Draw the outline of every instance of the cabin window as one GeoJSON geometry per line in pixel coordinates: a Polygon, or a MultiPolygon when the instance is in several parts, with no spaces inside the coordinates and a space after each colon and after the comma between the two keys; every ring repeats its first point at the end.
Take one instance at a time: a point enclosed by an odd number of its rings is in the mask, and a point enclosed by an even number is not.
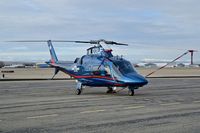
{"type": "Polygon", "coordinates": [[[105,66],[105,70],[106,74],[104,75],[109,75],[110,77],[111,73],[109,66],[105,66]]]}
{"type": "Polygon", "coordinates": [[[93,66],[92,71],[97,71],[99,66],[93,66]]]}

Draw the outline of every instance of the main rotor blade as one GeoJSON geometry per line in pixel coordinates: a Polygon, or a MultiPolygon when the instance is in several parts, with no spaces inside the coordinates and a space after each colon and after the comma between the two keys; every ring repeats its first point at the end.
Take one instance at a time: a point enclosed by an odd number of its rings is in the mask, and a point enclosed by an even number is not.
{"type": "Polygon", "coordinates": [[[47,41],[56,42],[68,42],[81,43],[92,43],[93,45],[93,42],[91,41],[78,41],[64,40],[16,40],[12,41],[5,41],[8,42],[49,42],[47,41]]]}
{"type": "Polygon", "coordinates": [[[47,42],[47,40],[15,40],[13,41],[4,41],[7,42],[47,42]]]}
{"type": "Polygon", "coordinates": [[[128,44],[120,43],[119,43],[112,41],[105,41],[106,44],[117,45],[121,45],[128,46],[128,44]]]}
{"type": "Polygon", "coordinates": [[[109,45],[121,45],[128,46],[128,44],[113,42],[115,41],[107,41],[103,39],[99,39],[101,40],[94,40],[86,41],[82,41],[76,40],[78,41],[68,40],[21,40],[7,41],[5,42],[49,42],[47,41],[56,42],[68,42],[79,43],[83,43],[96,44],[100,44],[102,42],[109,45]]]}

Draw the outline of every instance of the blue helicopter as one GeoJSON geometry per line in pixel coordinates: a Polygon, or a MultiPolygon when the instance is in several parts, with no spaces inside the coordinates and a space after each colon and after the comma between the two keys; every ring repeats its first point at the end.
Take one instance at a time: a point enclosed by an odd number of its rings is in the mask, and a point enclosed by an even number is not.
{"type": "Polygon", "coordinates": [[[102,45],[102,44],[111,45],[115,45],[128,46],[128,44],[120,43],[112,41],[108,41],[103,39],[99,39],[101,40],[81,41],[56,40],[47,40],[49,41],[44,40],[14,41],[9,41],[12,42],[47,42],[49,49],[51,57],[50,61],[46,62],[49,65],[54,68],[55,68],[55,72],[53,77],[60,71],[61,71],[69,75],[77,80],[76,93],[78,95],[80,95],[82,91],[84,86],[99,87],[106,87],[108,88],[107,93],[116,93],[116,87],[128,88],[128,93],[131,97],[135,94],[135,90],[147,84],[148,84],[148,82],[145,77],[144,77],[136,72],[131,63],[123,58],[118,56],[113,56],[112,51],[112,49],[104,49],[102,45]],[[58,59],[55,52],[52,42],[59,42],[82,43],[86,43],[95,45],[87,49],[87,54],[79,58],[76,58],[73,63],[67,64],[61,63],[58,59]]]}
{"type": "Polygon", "coordinates": [[[59,62],[52,44],[52,43],[51,39],[47,41],[51,57],[51,60],[47,62],[46,63],[55,68],[55,73],[53,77],[60,71],[61,71],[69,75],[77,80],[76,93],[78,95],[80,95],[82,91],[83,86],[100,87],[107,87],[108,89],[107,93],[115,93],[116,91],[116,87],[119,87],[128,88],[128,94],[133,97],[135,89],[137,89],[147,84],[148,82],[143,76],[137,73],[130,62],[121,57],[117,56],[113,56],[112,51],[112,49],[104,49],[102,45],[101,44],[103,43],[109,45],[123,45],[127,46],[128,44],[119,43],[112,41],[108,41],[101,39],[100,40],[84,41],[52,41],[54,42],[63,42],[86,43],[93,44],[95,45],[87,49],[87,54],[75,59],[73,64],[65,65],[59,62]]]}

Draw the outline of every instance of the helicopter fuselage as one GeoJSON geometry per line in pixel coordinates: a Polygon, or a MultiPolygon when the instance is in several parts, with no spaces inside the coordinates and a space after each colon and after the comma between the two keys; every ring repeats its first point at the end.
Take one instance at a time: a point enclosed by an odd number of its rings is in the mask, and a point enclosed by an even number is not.
{"type": "Polygon", "coordinates": [[[112,55],[111,50],[103,51],[102,51],[98,53],[97,49],[97,53],[89,54],[85,55],[80,58],[77,58],[74,63],[69,66],[62,66],[62,64],[56,64],[61,67],[58,69],[68,74],[76,79],[84,85],[87,86],[97,86],[95,87],[104,86],[106,87],[111,86],[117,86],[124,87],[131,86],[135,88],[136,89],[143,86],[147,84],[148,82],[145,78],[137,73],[130,62],[126,60],[121,57],[112,55]]]}
{"type": "Polygon", "coordinates": [[[137,73],[130,62],[121,57],[117,56],[113,56],[112,51],[111,49],[105,49],[100,45],[94,46],[88,49],[87,50],[87,54],[82,56],[81,58],[76,58],[74,62],[74,63],[66,65],[66,64],[59,63],[59,62],[55,53],[53,46],[49,40],[48,44],[51,56],[51,60],[47,63],[51,66],[55,68],[55,74],[57,74],[59,70],[69,75],[74,78],[78,81],[77,85],[78,95],[81,93],[82,87],[83,86],[102,87],[106,87],[110,88],[115,87],[128,87],[131,92],[131,95],[134,95],[134,90],[147,84],[148,82],[143,76],[137,73]]]}

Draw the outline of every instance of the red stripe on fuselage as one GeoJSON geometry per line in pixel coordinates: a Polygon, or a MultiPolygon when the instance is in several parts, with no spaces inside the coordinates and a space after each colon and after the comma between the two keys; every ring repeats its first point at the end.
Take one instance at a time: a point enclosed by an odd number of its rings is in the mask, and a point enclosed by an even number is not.
{"type": "MultiPolygon", "coordinates": [[[[107,76],[103,76],[91,75],[75,75],[70,73],[66,71],[62,71],[69,75],[77,79],[85,78],[86,79],[98,78],[102,79],[106,79],[112,81],[116,81],[114,80],[113,79],[113,78],[107,76]]],[[[114,85],[115,86],[120,86],[118,87],[122,86],[121,87],[126,85],[118,83],[114,83],[114,85]]],[[[109,82],[107,83],[112,84],[113,84],[113,83],[109,82]]]]}
{"type": "Polygon", "coordinates": [[[82,76],[84,75],[78,76],[79,75],[74,75],[75,78],[99,78],[103,79],[112,80],[114,79],[106,76],[95,76],[97,75],[91,76],[93,75],[85,76],[86,75],[82,76]]]}
{"type": "Polygon", "coordinates": [[[103,76],[89,75],[77,75],[71,74],[65,71],[65,73],[66,73],[75,78],[79,78],[77,79],[82,78],[98,78],[110,80],[114,81],[113,78],[107,76],[103,76]]]}
{"type": "Polygon", "coordinates": [[[55,62],[53,58],[51,60],[52,65],[53,64],[55,64],[55,62]]]}

